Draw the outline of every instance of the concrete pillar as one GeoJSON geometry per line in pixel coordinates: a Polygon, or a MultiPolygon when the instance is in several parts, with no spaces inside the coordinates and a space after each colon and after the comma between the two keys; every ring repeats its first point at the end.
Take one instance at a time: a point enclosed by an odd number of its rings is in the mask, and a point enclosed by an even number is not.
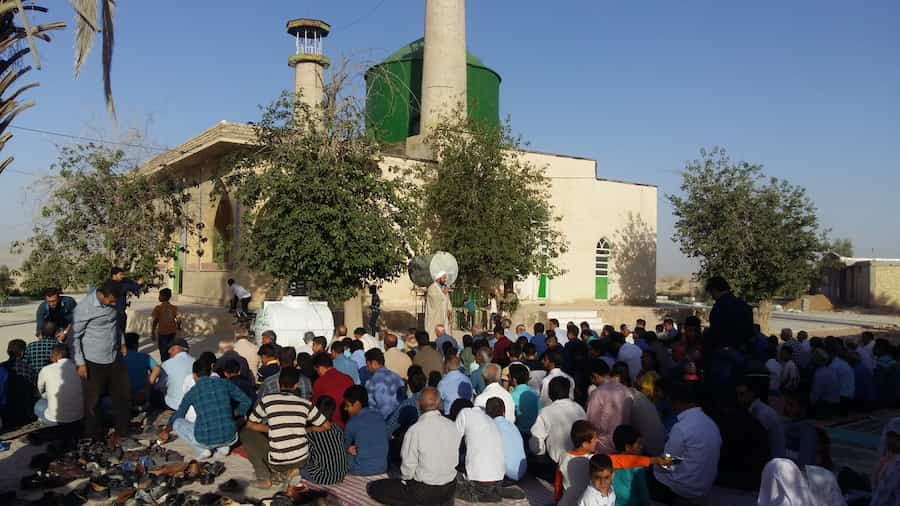
{"type": "Polygon", "coordinates": [[[315,61],[300,61],[294,64],[295,70],[295,93],[300,93],[300,97],[301,101],[309,105],[312,112],[324,102],[324,73],[325,67],[321,62],[315,61]]]}
{"type": "Polygon", "coordinates": [[[463,116],[466,116],[467,84],[466,43],[465,26],[465,0],[426,0],[426,6],[420,126],[420,137],[427,137],[442,118],[460,109],[463,116]]]}

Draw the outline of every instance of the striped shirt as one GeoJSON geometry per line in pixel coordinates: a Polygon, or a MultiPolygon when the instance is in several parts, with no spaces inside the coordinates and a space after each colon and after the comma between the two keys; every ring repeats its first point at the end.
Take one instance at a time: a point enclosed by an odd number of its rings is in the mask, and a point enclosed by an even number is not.
{"type": "Polygon", "coordinates": [[[273,465],[282,465],[301,464],[305,462],[309,453],[309,444],[306,433],[307,425],[320,426],[328,420],[308,401],[290,392],[279,392],[265,395],[261,398],[250,415],[249,420],[254,423],[264,423],[269,426],[268,439],[269,443],[268,462],[273,465]]]}
{"type": "Polygon", "coordinates": [[[343,444],[343,431],[336,425],[332,425],[330,429],[326,431],[311,433],[308,436],[311,446],[308,460],[302,471],[306,480],[319,485],[330,485],[341,482],[349,470],[350,464],[349,455],[345,450],[343,444]]]}

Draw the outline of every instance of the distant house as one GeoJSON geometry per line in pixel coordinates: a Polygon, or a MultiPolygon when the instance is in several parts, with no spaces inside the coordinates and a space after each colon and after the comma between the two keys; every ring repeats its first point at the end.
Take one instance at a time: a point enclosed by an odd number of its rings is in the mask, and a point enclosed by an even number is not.
{"type": "Polygon", "coordinates": [[[891,307],[900,309],[900,259],[864,258],[843,257],[833,253],[828,253],[834,261],[824,274],[822,291],[834,304],[870,307],[891,307]]]}

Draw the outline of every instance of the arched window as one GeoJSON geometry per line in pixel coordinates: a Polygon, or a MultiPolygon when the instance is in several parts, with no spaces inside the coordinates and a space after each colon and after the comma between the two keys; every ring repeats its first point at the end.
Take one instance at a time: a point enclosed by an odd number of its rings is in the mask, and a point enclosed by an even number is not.
{"type": "Polygon", "coordinates": [[[610,242],[605,238],[601,238],[596,245],[595,256],[595,300],[608,300],[608,283],[610,252],[610,242]]]}

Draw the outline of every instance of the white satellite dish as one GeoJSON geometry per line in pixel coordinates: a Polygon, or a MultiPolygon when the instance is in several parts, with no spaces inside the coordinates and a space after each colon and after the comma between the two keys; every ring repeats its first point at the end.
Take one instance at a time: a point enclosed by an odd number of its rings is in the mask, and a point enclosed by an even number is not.
{"type": "Polygon", "coordinates": [[[447,252],[439,251],[433,255],[429,267],[430,273],[433,280],[441,273],[446,274],[447,278],[447,285],[453,285],[458,277],[458,264],[454,256],[447,252]]]}

